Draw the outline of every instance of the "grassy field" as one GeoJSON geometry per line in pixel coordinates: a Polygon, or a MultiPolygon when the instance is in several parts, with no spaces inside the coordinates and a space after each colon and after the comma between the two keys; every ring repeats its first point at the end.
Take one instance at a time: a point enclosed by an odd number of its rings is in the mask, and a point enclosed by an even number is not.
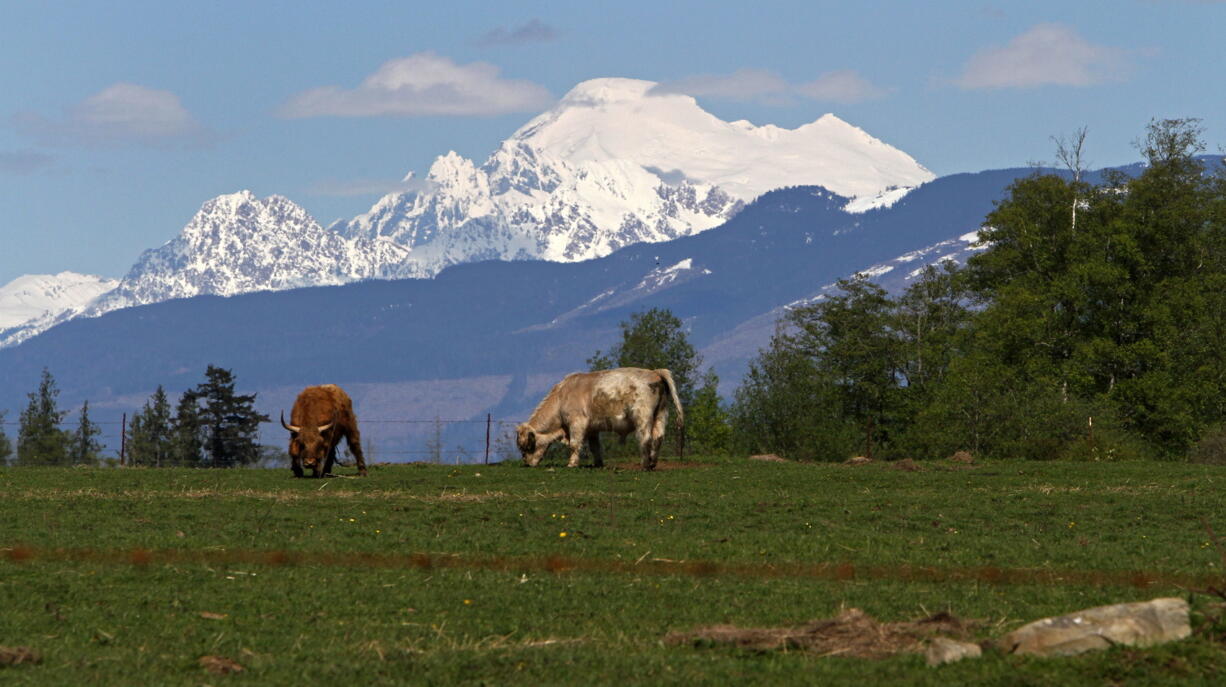
{"type": "Polygon", "coordinates": [[[1226,678],[1226,625],[1211,621],[1219,598],[1182,588],[1214,581],[1223,563],[1201,520],[1226,533],[1226,471],[1219,467],[1150,463],[995,463],[964,469],[932,463],[913,473],[877,464],[860,466],[777,464],[720,458],[650,473],[626,469],[576,470],[498,466],[380,466],[365,479],[293,480],[287,470],[0,469],[0,646],[32,646],[42,662],[0,668],[1,684],[678,684],[949,683],[1014,684],[1219,683],[1226,678]],[[719,623],[750,627],[794,625],[856,607],[883,621],[917,620],[942,610],[975,622],[973,637],[990,639],[1033,619],[1091,606],[1173,595],[1192,598],[1197,635],[1186,641],[1147,650],[1121,648],[1082,657],[1042,660],[988,652],[983,659],[929,669],[915,653],[879,660],[664,644],[666,633],[719,623]],[[213,675],[198,663],[203,656],[222,656],[245,667],[242,673],[213,675]],[[1029,570],[1022,583],[1000,584],[962,570],[1029,570]],[[911,580],[904,566],[931,568],[938,579],[911,580]],[[813,573],[820,562],[842,566],[834,576],[813,573]]]}

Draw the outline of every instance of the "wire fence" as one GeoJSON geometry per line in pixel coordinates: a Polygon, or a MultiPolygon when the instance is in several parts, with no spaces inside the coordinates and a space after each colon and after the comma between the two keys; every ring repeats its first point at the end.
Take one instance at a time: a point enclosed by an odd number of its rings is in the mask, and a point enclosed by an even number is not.
{"type": "MultiPolygon", "coordinates": [[[[515,428],[522,420],[500,419],[488,415],[483,418],[401,418],[359,419],[362,447],[366,464],[421,462],[448,464],[492,463],[520,458],[514,439],[515,428]]],[[[125,464],[127,456],[125,435],[130,428],[131,416],[125,413],[119,419],[92,422],[101,431],[94,438],[102,447],[100,457],[105,461],[125,464]]],[[[276,418],[260,425],[258,444],[284,451],[289,437],[276,418]]],[[[0,423],[0,427],[10,440],[15,452],[20,425],[18,421],[7,420],[0,423]]],[[[263,467],[277,467],[288,463],[288,456],[273,453],[273,458],[262,462],[263,467]]],[[[351,464],[352,456],[343,440],[338,451],[338,458],[345,464],[351,464]]],[[[60,430],[71,433],[78,428],[71,419],[60,424],[60,430]]]]}

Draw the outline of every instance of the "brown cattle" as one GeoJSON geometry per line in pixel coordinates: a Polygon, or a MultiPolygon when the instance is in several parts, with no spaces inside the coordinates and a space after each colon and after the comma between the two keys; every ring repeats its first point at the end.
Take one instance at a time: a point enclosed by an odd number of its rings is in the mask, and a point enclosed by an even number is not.
{"type": "Polygon", "coordinates": [[[336,457],[336,450],[341,438],[345,438],[349,449],[355,458],[360,475],[367,475],[357,422],[350,397],[337,385],[309,386],[299,393],[291,412],[291,422],[287,424],[282,411],[281,423],[290,433],[289,451],[291,458],[291,468],[295,477],[303,477],[303,467],[311,468],[314,478],[322,477],[330,473],[336,457]]]}
{"type": "Polygon", "coordinates": [[[601,431],[615,432],[624,440],[627,434],[635,432],[640,445],[643,469],[650,470],[655,468],[668,417],[669,398],[677,411],[679,423],[684,423],[683,411],[670,370],[664,369],[619,368],[611,370],[570,374],[552,388],[527,421],[517,427],[517,443],[527,465],[537,466],[549,445],[563,439],[570,447],[569,467],[578,467],[580,450],[586,439],[597,467],[604,465],[598,436],[601,431]]]}

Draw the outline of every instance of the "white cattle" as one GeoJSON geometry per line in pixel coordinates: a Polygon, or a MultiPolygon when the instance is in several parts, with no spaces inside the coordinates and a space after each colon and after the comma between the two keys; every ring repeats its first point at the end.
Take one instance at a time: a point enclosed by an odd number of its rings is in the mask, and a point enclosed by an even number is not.
{"type": "Polygon", "coordinates": [[[639,441],[643,470],[655,469],[668,418],[669,398],[677,412],[679,423],[684,424],[684,414],[671,373],[666,369],[617,368],[603,371],[570,374],[553,387],[537,407],[528,421],[517,426],[517,443],[527,465],[536,467],[550,444],[563,439],[570,446],[569,467],[578,467],[580,451],[586,439],[597,467],[604,465],[598,436],[601,431],[615,432],[623,439],[633,431],[639,441]]]}

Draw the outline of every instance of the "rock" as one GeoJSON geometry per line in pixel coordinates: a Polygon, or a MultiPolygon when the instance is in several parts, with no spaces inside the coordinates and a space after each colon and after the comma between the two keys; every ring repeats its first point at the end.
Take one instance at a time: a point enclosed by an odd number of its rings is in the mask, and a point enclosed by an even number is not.
{"type": "Polygon", "coordinates": [[[867,464],[873,462],[870,458],[863,456],[855,456],[845,461],[844,465],[860,465],[867,464]]]}
{"type": "Polygon", "coordinates": [[[935,666],[958,661],[967,658],[978,658],[983,654],[979,645],[972,643],[959,641],[944,637],[936,637],[929,642],[925,654],[928,666],[935,666]]]}
{"type": "Polygon", "coordinates": [[[964,450],[959,450],[950,456],[949,459],[952,462],[966,464],[974,464],[974,459],[971,453],[964,450]]]}
{"type": "Polygon", "coordinates": [[[1097,607],[1066,615],[1041,619],[1026,625],[1008,634],[999,641],[1002,650],[1013,653],[1041,656],[1060,656],[1107,648],[1117,644],[1143,647],[1185,638],[1191,634],[1188,602],[1178,598],[1160,598],[1149,601],[1097,607]]]}
{"type": "Polygon", "coordinates": [[[768,462],[788,462],[787,460],[775,454],[760,454],[758,455],[753,455],[749,457],[750,460],[754,460],[768,462]]]}

